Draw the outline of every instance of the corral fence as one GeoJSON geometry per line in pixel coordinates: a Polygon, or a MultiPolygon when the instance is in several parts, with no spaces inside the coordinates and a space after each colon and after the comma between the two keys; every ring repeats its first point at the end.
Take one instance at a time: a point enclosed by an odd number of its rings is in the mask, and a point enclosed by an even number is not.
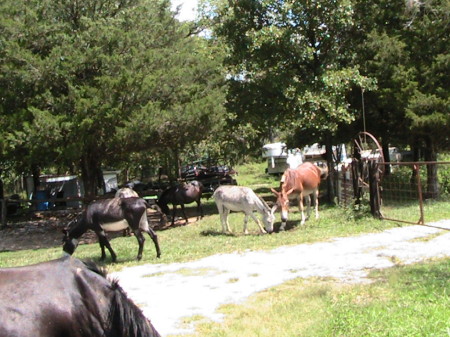
{"type": "MultiPolygon", "coordinates": [[[[114,194],[108,193],[104,195],[98,195],[94,197],[64,197],[60,198],[56,197],[43,197],[43,198],[27,200],[23,199],[0,199],[0,229],[5,228],[7,224],[7,219],[9,212],[8,208],[13,205],[15,209],[20,208],[26,209],[25,210],[30,213],[37,212],[58,212],[62,213],[73,212],[78,212],[82,209],[83,205],[86,205],[95,200],[105,199],[114,197],[114,194]]],[[[149,205],[154,205],[156,197],[160,190],[147,190],[142,191],[143,197],[149,205]]]]}
{"type": "Polygon", "coordinates": [[[367,205],[373,215],[382,219],[414,224],[427,225],[427,216],[436,211],[436,201],[448,201],[449,207],[442,207],[438,210],[443,213],[447,212],[450,220],[450,162],[385,162],[369,161],[363,172],[357,167],[358,163],[354,161],[351,165],[342,168],[337,174],[336,180],[338,203],[346,207],[361,207],[367,205]],[[386,174],[388,164],[390,168],[390,173],[386,174]],[[380,171],[385,173],[380,175],[380,171]]]}

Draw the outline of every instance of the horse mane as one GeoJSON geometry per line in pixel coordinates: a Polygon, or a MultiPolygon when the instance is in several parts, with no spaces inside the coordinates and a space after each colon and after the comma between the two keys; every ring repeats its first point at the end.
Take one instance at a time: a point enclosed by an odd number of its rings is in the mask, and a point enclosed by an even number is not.
{"type": "Polygon", "coordinates": [[[106,279],[107,279],[107,269],[104,267],[99,267],[94,261],[90,260],[84,260],[82,261],[86,268],[95,273],[101,276],[106,279]]]}
{"type": "Polygon", "coordinates": [[[281,184],[283,186],[279,186],[282,188],[284,186],[286,190],[290,190],[289,189],[296,186],[296,179],[295,170],[289,168],[284,172],[283,177],[281,184]]]}
{"type": "Polygon", "coordinates": [[[269,210],[270,210],[270,208],[267,203],[261,196],[257,195],[257,196],[259,200],[262,204],[264,209],[269,210]]]}
{"type": "Polygon", "coordinates": [[[204,186],[200,181],[194,180],[190,182],[190,184],[199,188],[202,190],[204,189],[204,186]]]}
{"type": "Polygon", "coordinates": [[[132,301],[128,297],[126,293],[119,284],[119,280],[115,279],[109,280],[106,268],[100,267],[90,259],[82,262],[89,270],[101,276],[110,282],[110,288],[113,293],[111,300],[110,309],[106,326],[107,330],[105,334],[106,337],[114,337],[118,336],[125,337],[160,337],[160,335],[150,322],[144,315],[139,307],[132,301]]]}
{"type": "Polygon", "coordinates": [[[160,335],[150,322],[144,315],[139,307],[129,300],[125,292],[121,287],[116,279],[111,281],[111,288],[114,293],[111,302],[111,308],[108,319],[110,328],[110,333],[107,333],[106,336],[139,337],[160,337],[160,335]]]}

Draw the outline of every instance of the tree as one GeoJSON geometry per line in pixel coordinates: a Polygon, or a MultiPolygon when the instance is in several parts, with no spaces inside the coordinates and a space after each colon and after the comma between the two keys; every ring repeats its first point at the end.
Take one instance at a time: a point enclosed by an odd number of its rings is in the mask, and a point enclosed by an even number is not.
{"type": "MultiPolygon", "coordinates": [[[[358,25],[362,28],[358,40],[362,46],[358,50],[357,62],[362,65],[361,69],[364,74],[377,79],[378,89],[366,95],[366,108],[371,132],[381,136],[385,150],[385,158],[388,158],[387,147],[392,142],[402,145],[410,145],[413,150],[421,143],[425,143],[426,160],[435,162],[437,150],[448,148],[449,118],[449,95],[447,74],[449,70],[448,53],[448,2],[442,1],[407,2],[401,1],[388,1],[372,2],[363,0],[358,2],[357,9],[358,25]]],[[[430,195],[437,195],[437,178],[435,165],[429,165],[428,170],[428,187],[430,195]]]]}
{"type": "Polygon", "coordinates": [[[210,51],[198,37],[188,35],[189,27],[177,21],[170,11],[170,1],[109,0],[55,1],[6,2],[0,9],[1,18],[14,17],[14,20],[2,20],[5,33],[2,43],[5,47],[0,55],[2,67],[0,81],[8,88],[2,100],[3,123],[11,126],[5,137],[14,141],[3,144],[4,151],[27,165],[56,166],[81,172],[87,195],[95,195],[102,184],[101,170],[104,164],[117,165],[121,161],[127,161],[133,152],[171,149],[175,153],[192,141],[201,139],[219,124],[222,75],[210,51]],[[203,133],[197,131],[200,123],[203,128],[203,133]],[[24,158],[20,152],[30,156],[24,158]]]}
{"type": "MultiPolygon", "coordinates": [[[[450,95],[448,75],[450,71],[450,57],[448,53],[449,19],[449,1],[436,1],[412,2],[408,14],[410,21],[405,28],[405,38],[411,43],[408,49],[411,56],[412,66],[415,71],[417,86],[406,108],[406,115],[411,123],[411,130],[416,138],[423,139],[426,145],[425,160],[430,161],[436,161],[438,150],[448,150],[450,143],[449,139],[450,127],[450,95]]],[[[433,197],[438,196],[437,165],[427,165],[427,182],[428,194],[433,197]]]]}
{"type": "MultiPolygon", "coordinates": [[[[352,52],[348,47],[351,41],[353,26],[353,7],[351,2],[346,0],[334,1],[259,1],[241,0],[225,2],[219,9],[217,17],[214,17],[216,34],[225,40],[230,52],[225,62],[230,72],[228,102],[227,108],[237,114],[239,123],[250,123],[258,130],[262,137],[266,137],[273,126],[287,130],[304,129],[315,129],[324,135],[328,155],[327,160],[332,172],[333,168],[331,157],[332,138],[341,123],[350,123],[354,118],[354,112],[350,110],[346,94],[355,86],[370,88],[372,83],[359,74],[358,67],[351,64],[352,52]]],[[[328,179],[329,198],[333,198],[332,180],[328,179]]]]}

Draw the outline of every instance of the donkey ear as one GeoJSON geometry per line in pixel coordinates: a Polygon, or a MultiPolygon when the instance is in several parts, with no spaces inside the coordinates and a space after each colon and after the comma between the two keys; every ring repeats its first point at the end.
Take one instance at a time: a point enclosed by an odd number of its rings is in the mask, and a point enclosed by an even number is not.
{"type": "Polygon", "coordinates": [[[291,194],[294,190],[294,188],[289,189],[286,193],[286,195],[287,195],[291,194]]]}
{"type": "Polygon", "coordinates": [[[279,193],[280,192],[278,192],[273,188],[271,188],[271,190],[278,198],[279,193]]]}
{"type": "Polygon", "coordinates": [[[276,203],[271,209],[271,214],[273,215],[276,211],[278,207],[278,206],[276,203]]]}

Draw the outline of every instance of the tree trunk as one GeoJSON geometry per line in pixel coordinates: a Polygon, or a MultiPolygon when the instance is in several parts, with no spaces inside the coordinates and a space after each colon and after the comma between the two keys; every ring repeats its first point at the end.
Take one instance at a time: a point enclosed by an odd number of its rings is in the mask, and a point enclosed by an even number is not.
{"type": "Polygon", "coordinates": [[[89,152],[82,155],[81,161],[81,169],[83,185],[84,185],[85,197],[90,199],[95,197],[97,193],[97,189],[100,185],[98,172],[101,171],[101,163],[97,154],[95,153],[89,152]]]}
{"type": "Polygon", "coordinates": [[[328,170],[328,176],[326,181],[327,183],[327,201],[330,203],[334,203],[335,197],[334,185],[335,169],[333,160],[332,137],[329,133],[325,137],[326,159],[328,170]]]}
{"type": "Polygon", "coordinates": [[[99,191],[101,194],[105,194],[106,192],[106,186],[104,178],[102,169],[100,164],[97,168],[97,188],[98,186],[97,195],[99,191]]]}
{"type": "MultiPolygon", "coordinates": [[[[382,148],[384,160],[386,162],[390,162],[389,149],[389,144],[383,140],[382,144],[382,148]]],[[[384,173],[385,175],[389,175],[391,172],[391,165],[385,165],[385,169],[384,173]]]]}
{"type": "Polygon", "coordinates": [[[381,198],[379,184],[380,179],[378,167],[375,161],[368,161],[369,173],[369,180],[370,202],[371,214],[377,218],[381,218],[381,198]]]}
{"type": "Polygon", "coordinates": [[[33,196],[35,197],[37,191],[40,185],[40,177],[41,171],[39,167],[34,165],[31,167],[33,182],[33,196]]]}
{"type": "MultiPolygon", "coordinates": [[[[427,193],[426,197],[433,198],[439,198],[439,188],[437,170],[437,164],[427,164],[427,193]]],[[[430,137],[427,137],[425,140],[426,144],[425,161],[437,161],[437,154],[435,149],[434,144],[430,137]]]]}
{"type": "MultiPolygon", "coordinates": [[[[413,157],[412,160],[414,162],[418,162],[420,159],[420,143],[418,139],[416,138],[413,143],[412,146],[413,157]]],[[[410,180],[410,184],[412,185],[416,184],[417,180],[417,171],[414,169],[412,169],[410,180]]]]}

